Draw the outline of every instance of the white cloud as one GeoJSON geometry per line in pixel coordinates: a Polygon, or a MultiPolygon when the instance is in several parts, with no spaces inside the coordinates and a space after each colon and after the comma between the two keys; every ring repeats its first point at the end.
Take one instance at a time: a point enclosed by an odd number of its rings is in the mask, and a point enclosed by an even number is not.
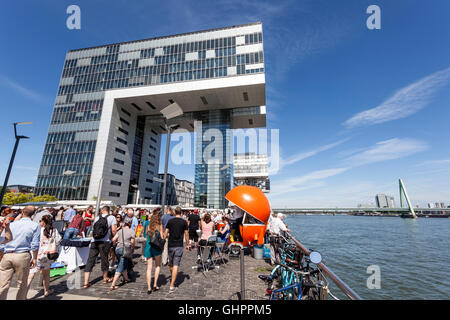
{"type": "Polygon", "coordinates": [[[440,160],[431,160],[425,161],[416,165],[417,166],[423,166],[446,165],[450,165],[450,159],[442,159],[440,160]]]}
{"type": "Polygon", "coordinates": [[[428,145],[424,142],[419,140],[404,138],[405,139],[396,138],[391,139],[383,141],[377,143],[373,146],[360,153],[347,158],[346,160],[354,166],[358,166],[371,163],[389,160],[392,160],[408,156],[428,149],[428,145]]]}
{"type": "Polygon", "coordinates": [[[316,155],[321,152],[326,151],[335,147],[343,143],[349,139],[344,139],[334,143],[328,144],[317,148],[310,151],[306,152],[299,153],[290,157],[285,160],[281,159],[281,167],[289,165],[291,165],[305,159],[316,155]]]}
{"type": "Polygon", "coordinates": [[[448,68],[432,74],[410,85],[399,90],[391,97],[378,106],[374,108],[366,110],[355,115],[343,123],[347,128],[351,128],[382,123],[407,117],[419,111],[430,103],[435,93],[440,89],[447,85],[450,79],[450,68],[448,68]]]}
{"type": "MultiPolygon", "coordinates": [[[[272,180],[272,189],[270,195],[274,206],[282,207],[286,205],[291,206],[304,207],[310,206],[314,207],[341,206],[343,205],[352,207],[356,207],[357,203],[367,202],[377,193],[387,190],[388,186],[383,186],[371,182],[347,184],[339,183],[338,186],[329,187],[325,182],[326,179],[343,173],[355,167],[377,162],[392,160],[401,158],[426,150],[428,146],[425,142],[418,140],[406,138],[402,139],[398,138],[394,138],[389,140],[381,141],[370,147],[362,149],[362,151],[346,158],[343,162],[348,165],[337,168],[314,171],[303,176],[278,180],[272,180]],[[300,193],[307,190],[311,191],[307,193],[300,193]],[[324,198],[324,194],[328,195],[324,198]]],[[[300,159],[299,154],[294,160],[300,159]]],[[[303,158],[307,157],[305,153],[303,158]]]]}
{"type": "Polygon", "coordinates": [[[24,87],[18,83],[4,76],[0,75],[0,84],[9,88],[13,89],[27,98],[36,101],[40,101],[43,99],[42,98],[39,94],[32,90],[28,89],[24,87]]]}
{"type": "Polygon", "coordinates": [[[318,170],[299,177],[294,178],[290,178],[276,182],[275,187],[271,191],[271,195],[278,195],[306,189],[307,188],[323,186],[323,181],[319,185],[317,182],[325,179],[342,173],[348,170],[350,168],[334,168],[332,169],[318,170]],[[306,182],[309,184],[305,186],[306,182]]]}

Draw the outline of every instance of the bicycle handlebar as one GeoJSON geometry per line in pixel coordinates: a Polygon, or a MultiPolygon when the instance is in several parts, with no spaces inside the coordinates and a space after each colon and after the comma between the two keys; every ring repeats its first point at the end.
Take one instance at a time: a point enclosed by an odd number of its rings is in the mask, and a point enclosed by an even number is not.
{"type": "Polygon", "coordinates": [[[304,271],[296,270],[293,268],[287,265],[280,263],[277,265],[280,266],[290,270],[291,271],[297,274],[306,275],[311,275],[315,273],[319,272],[319,270],[308,271],[304,271]]]}

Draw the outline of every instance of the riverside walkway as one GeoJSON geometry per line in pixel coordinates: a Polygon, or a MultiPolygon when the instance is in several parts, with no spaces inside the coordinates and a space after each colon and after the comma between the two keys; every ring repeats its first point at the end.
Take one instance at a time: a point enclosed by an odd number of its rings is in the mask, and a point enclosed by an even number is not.
{"type": "MultiPolygon", "coordinates": [[[[35,276],[27,299],[52,300],[79,300],[85,298],[90,300],[95,299],[104,300],[109,299],[132,300],[223,300],[236,299],[236,294],[240,289],[240,264],[239,257],[230,259],[225,265],[219,265],[219,269],[207,271],[206,276],[195,268],[197,251],[193,250],[184,252],[176,283],[178,290],[169,295],[170,273],[168,266],[161,266],[161,273],[159,279],[159,285],[161,289],[148,295],[146,281],[146,263],[141,260],[141,243],[137,243],[134,258],[133,257],[135,275],[130,283],[122,285],[117,290],[109,291],[110,284],[103,284],[99,260],[91,273],[90,282],[94,284],[88,289],[82,289],[84,271],[82,267],[80,271],[63,276],[51,278],[50,287],[56,292],[51,296],[43,298],[43,289],[39,285],[39,275],[35,276]]],[[[256,260],[250,255],[245,255],[245,288],[251,292],[246,293],[246,299],[258,298],[264,298],[266,286],[258,277],[259,274],[269,274],[272,267],[263,260],[256,260]]],[[[14,299],[11,293],[7,299],[14,299]]]]}

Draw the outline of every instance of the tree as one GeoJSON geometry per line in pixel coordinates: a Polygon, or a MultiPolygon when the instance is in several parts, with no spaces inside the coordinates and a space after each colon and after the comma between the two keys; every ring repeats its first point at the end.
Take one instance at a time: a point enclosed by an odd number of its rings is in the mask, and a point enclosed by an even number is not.
{"type": "Polygon", "coordinates": [[[33,193],[15,193],[10,192],[6,193],[3,200],[3,204],[6,205],[12,205],[30,202],[40,202],[57,201],[57,198],[55,196],[51,196],[47,194],[45,195],[36,196],[35,197],[33,193]]]}
{"type": "Polygon", "coordinates": [[[31,201],[32,202],[46,202],[55,201],[59,200],[54,196],[50,196],[52,195],[44,194],[46,195],[34,196],[31,201]]]}
{"type": "Polygon", "coordinates": [[[3,204],[6,205],[11,205],[23,203],[30,202],[33,197],[33,194],[31,193],[16,193],[8,192],[7,194],[6,192],[3,200],[3,204]]]}

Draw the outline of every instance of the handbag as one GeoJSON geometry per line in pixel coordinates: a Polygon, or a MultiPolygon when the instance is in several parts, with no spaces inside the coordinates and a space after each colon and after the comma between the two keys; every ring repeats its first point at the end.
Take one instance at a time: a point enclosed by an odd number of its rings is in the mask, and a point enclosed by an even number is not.
{"type": "Polygon", "coordinates": [[[123,228],[122,229],[123,247],[123,257],[128,259],[132,259],[133,251],[133,247],[132,249],[131,245],[127,245],[125,244],[125,240],[123,228]]]}
{"type": "Polygon", "coordinates": [[[52,229],[52,232],[50,237],[49,240],[46,252],[47,258],[52,261],[57,259],[59,255],[58,248],[57,240],[56,238],[55,229],[52,229]]]}
{"type": "Polygon", "coordinates": [[[156,230],[151,237],[150,241],[150,245],[155,249],[161,251],[163,250],[165,243],[166,240],[161,238],[160,232],[156,230]]]}

